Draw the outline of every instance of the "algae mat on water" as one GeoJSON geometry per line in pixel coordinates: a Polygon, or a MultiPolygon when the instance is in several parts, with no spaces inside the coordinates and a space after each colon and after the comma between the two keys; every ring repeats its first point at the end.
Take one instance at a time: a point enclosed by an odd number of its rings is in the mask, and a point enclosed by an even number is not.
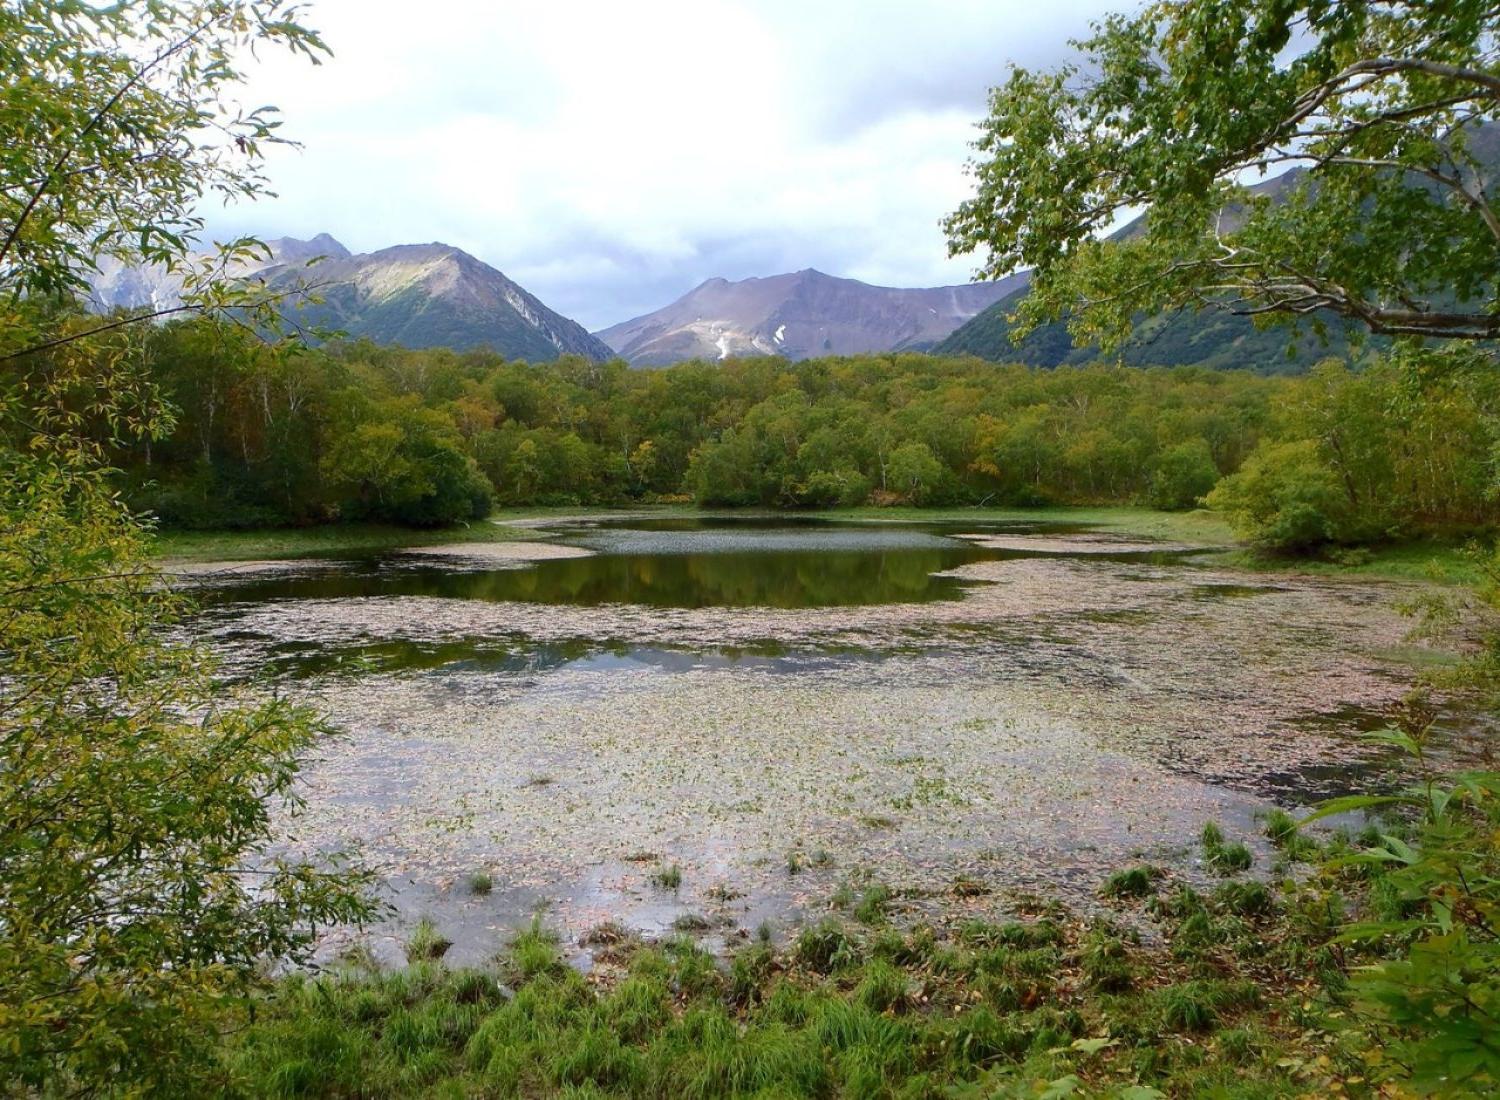
{"type": "Polygon", "coordinates": [[[1376,715],[1405,691],[1412,669],[1393,660],[1410,626],[1392,606],[1409,591],[1399,586],[1247,574],[1094,552],[1006,535],[1004,555],[957,566],[958,597],[918,603],[790,609],[559,605],[414,596],[264,600],[230,606],[204,622],[231,659],[252,665],[291,651],[357,657],[399,645],[404,659],[287,681],[285,688],[317,701],[347,732],[307,773],[308,813],[288,828],[303,843],[354,848],[384,873],[403,918],[431,915],[456,942],[455,958],[481,958],[536,908],[570,934],[610,918],[653,933],[689,925],[711,937],[734,937],[768,919],[786,925],[820,915],[841,883],[884,882],[897,889],[901,907],[928,917],[1005,910],[1020,889],[1087,901],[1104,873],[1143,852],[1188,877],[1206,877],[1191,841],[1207,818],[1249,833],[1256,810],[1362,786],[1379,775],[1369,751],[1324,715],[1376,715]],[[487,893],[466,887],[476,872],[491,877],[487,893]]]}

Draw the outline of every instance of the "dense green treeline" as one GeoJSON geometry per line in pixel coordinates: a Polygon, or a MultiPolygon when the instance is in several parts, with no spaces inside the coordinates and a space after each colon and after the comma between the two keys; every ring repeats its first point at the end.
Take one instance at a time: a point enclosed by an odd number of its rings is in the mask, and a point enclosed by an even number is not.
{"type": "Polygon", "coordinates": [[[1449,534],[1488,530],[1495,520],[1495,463],[1500,440],[1500,380],[1482,354],[1459,350],[1436,355],[1408,349],[1354,373],[1334,362],[1324,363],[1296,383],[1275,415],[1272,430],[1235,476],[1223,480],[1205,500],[1230,514],[1244,535],[1278,550],[1309,551],[1326,544],[1368,544],[1427,534],[1449,534]]]}
{"type": "Polygon", "coordinates": [[[481,517],[494,505],[567,505],[691,499],[703,505],[791,507],[902,503],[921,505],[1139,503],[1167,509],[1192,507],[1204,498],[1232,513],[1250,537],[1291,550],[1485,527],[1491,513],[1490,482],[1500,390],[1490,371],[1458,361],[1423,370],[1386,360],[1353,370],[1330,360],[1300,379],[1190,368],[1140,369],[1097,365],[1051,370],[906,354],[790,362],[774,358],[686,364],[649,372],[573,359],[533,366],[484,353],[388,348],[362,342],[280,354],[233,328],[193,321],[142,333],[138,358],[175,420],[169,436],[116,453],[130,502],[175,527],[229,527],[372,519],[424,526],[481,517]]]}

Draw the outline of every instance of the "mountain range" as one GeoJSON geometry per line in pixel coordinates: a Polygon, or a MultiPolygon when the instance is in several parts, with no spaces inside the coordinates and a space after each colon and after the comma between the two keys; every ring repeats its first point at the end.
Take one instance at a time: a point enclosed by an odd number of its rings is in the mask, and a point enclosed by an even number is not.
{"type": "MultiPolygon", "coordinates": [[[[491,349],[509,359],[543,363],[568,353],[596,361],[620,357],[635,367],[764,355],[800,360],[820,356],[921,350],[1047,367],[1091,361],[1098,349],[1075,347],[1063,323],[1041,325],[1022,341],[1011,341],[1009,317],[1028,290],[1029,270],[995,282],[928,288],[889,288],[810,270],[735,281],[712,278],[660,309],[592,334],[547,306],[503,273],[454,246],[438,243],[400,245],[357,255],[325,232],[307,240],[285,237],[266,241],[268,255],[233,272],[281,292],[308,284],[314,296],[290,295],[296,322],[382,343],[417,348],[491,349]]],[[[1268,371],[1296,370],[1346,346],[1337,330],[1328,345],[1309,334],[1290,347],[1284,329],[1259,330],[1246,318],[1212,310],[1142,319],[1120,358],[1131,365],[1193,364],[1219,368],[1246,367],[1268,371]]],[[[127,267],[103,260],[91,281],[90,309],[168,309],[180,302],[181,280],[160,268],[127,267]]]]}
{"type": "MultiPolygon", "coordinates": [[[[459,249],[442,243],[399,245],[366,254],[354,254],[326,233],[307,240],[283,238],[268,241],[269,257],[240,267],[234,274],[263,283],[271,291],[293,291],[300,283],[312,287],[312,297],[300,296],[294,319],[308,327],[336,329],[352,337],[411,347],[488,348],[514,360],[547,361],[569,353],[602,362],[615,354],[579,324],[555,312],[501,272],[459,249]]],[[[117,308],[168,308],[179,300],[181,279],[159,268],[130,268],[103,262],[92,281],[91,308],[101,311],[117,308]]]]}
{"type": "MultiPolygon", "coordinates": [[[[401,245],[356,255],[327,233],[305,240],[284,237],[267,241],[268,256],[242,265],[233,273],[282,292],[307,283],[314,291],[292,311],[298,323],[407,347],[488,348],[511,359],[545,362],[567,353],[598,361],[620,356],[634,366],[659,366],[694,358],[715,360],[735,356],[776,355],[798,360],[815,356],[929,349],[1027,279],[1024,275],[994,283],[911,289],[881,287],[812,270],[737,281],[710,279],[666,307],[593,334],[549,308],[501,272],[461,250],[444,244],[401,245]]],[[[104,260],[92,279],[91,308],[102,312],[117,308],[169,309],[180,301],[181,279],[159,268],[131,268],[104,260]]]]}
{"type": "Polygon", "coordinates": [[[929,349],[1027,280],[1025,274],[997,282],[915,289],[881,287],[808,269],[794,273],[735,281],[711,278],[670,305],[596,333],[611,349],[634,366],[660,366],[691,359],[723,359],[732,356],[778,355],[797,360],[818,356],[929,349]]]}

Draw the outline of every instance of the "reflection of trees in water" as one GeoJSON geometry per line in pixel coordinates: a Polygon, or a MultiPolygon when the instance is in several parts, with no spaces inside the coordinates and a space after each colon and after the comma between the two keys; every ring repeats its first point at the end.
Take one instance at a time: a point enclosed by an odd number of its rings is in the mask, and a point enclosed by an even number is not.
{"type": "Polygon", "coordinates": [[[256,581],[219,591],[215,601],[258,601],[301,598],[330,599],[369,596],[413,596],[588,605],[630,603],[669,607],[739,606],[800,607],[858,605],[954,598],[961,588],[956,580],[932,575],[987,556],[979,549],[957,544],[951,548],[915,548],[874,551],[830,551],[612,555],[542,561],[530,568],[469,572],[432,568],[392,569],[369,565],[321,574],[303,574],[256,581]]]}
{"type": "Polygon", "coordinates": [[[666,606],[765,606],[786,608],[894,602],[939,598],[955,594],[958,586],[952,579],[931,576],[975,557],[961,548],[952,551],[924,549],[874,553],[802,552],[750,554],[654,555],[581,559],[546,564],[547,577],[537,577],[538,584],[550,586],[554,602],[562,595],[567,602],[596,603],[621,601],[666,606]]]}

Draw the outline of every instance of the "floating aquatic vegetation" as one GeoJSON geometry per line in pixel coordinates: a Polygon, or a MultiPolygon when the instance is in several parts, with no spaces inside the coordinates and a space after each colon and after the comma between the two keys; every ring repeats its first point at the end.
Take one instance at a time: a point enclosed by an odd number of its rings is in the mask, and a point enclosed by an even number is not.
{"type": "Polygon", "coordinates": [[[591,557],[595,552],[586,548],[537,541],[538,542],[489,542],[455,543],[410,548],[403,553],[431,557],[485,561],[519,561],[526,562],[591,557]]]}
{"type": "Polygon", "coordinates": [[[319,704],[346,731],[307,772],[297,836],[333,847],[354,847],[383,872],[403,914],[437,913],[457,958],[481,958],[542,905],[553,925],[575,934],[610,920],[632,931],[664,934],[686,910],[749,929],[816,921],[843,878],[887,883],[910,918],[1006,913],[1022,891],[1064,896],[1090,905],[1106,872],[1148,854],[1182,882],[1212,883],[1189,849],[1205,819],[1258,839],[1218,861],[1226,872],[1272,856],[1255,814],[1360,785],[1375,759],[1337,723],[1317,726],[1314,717],[1344,710],[1375,715],[1403,694],[1413,670],[1395,658],[1409,626],[1391,606],[1410,586],[1283,576],[1271,587],[1246,574],[1179,561],[1123,560],[1118,542],[1105,553],[1049,553],[972,562],[953,570],[963,598],[915,603],[803,608],[568,606],[407,595],[265,600],[215,608],[195,623],[237,667],[252,668],[269,654],[382,654],[374,665],[328,664],[281,686],[319,704]],[[476,866],[493,878],[489,894],[464,888],[476,866]],[[1204,589],[1254,598],[1203,599],[1204,589]]]}

